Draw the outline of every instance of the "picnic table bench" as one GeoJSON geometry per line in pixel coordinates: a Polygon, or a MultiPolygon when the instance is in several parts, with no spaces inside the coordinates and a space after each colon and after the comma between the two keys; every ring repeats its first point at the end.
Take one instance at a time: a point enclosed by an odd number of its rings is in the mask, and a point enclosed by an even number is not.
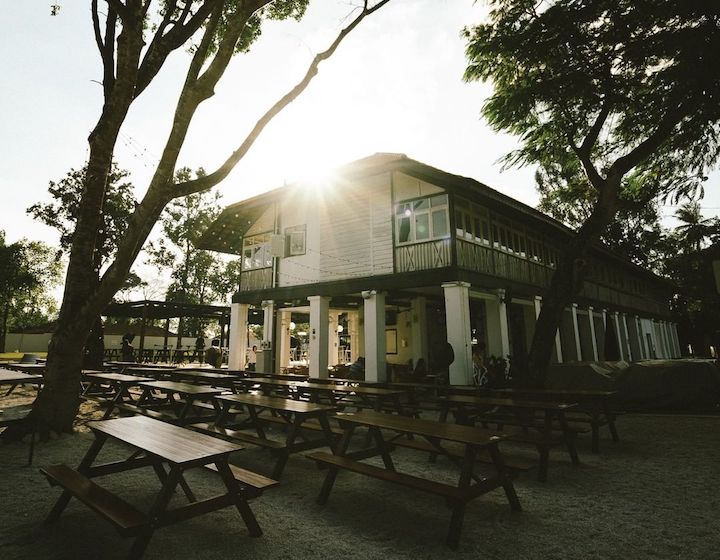
{"type": "Polygon", "coordinates": [[[521,511],[521,506],[516,494],[509,471],[505,466],[497,444],[503,437],[483,429],[409,417],[375,412],[356,412],[352,413],[337,413],[335,417],[343,429],[343,435],[333,450],[333,454],[318,452],[306,455],[321,467],[328,470],[317,500],[321,505],[326,503],[339,471],[345,470],[443,497],[452,511],[446,542],[453,550],[458,547],[467,502],[502,486],[512,510],[521,511]],[[447,455],[460,470],[457,486],[397,471],[391,456],[392,443],[386,440],[383,431],[389,431],[406,436],[421,437],[439,454],[447,455]],[[359,426],[367,427],[376,446],[348,452],[354,431],[359,426]],[[464,447],[462,460],[457,460],[445,451],[444,442],[454,442],[464,447]],[[476,463],[477,454],[486,450],[492,458],[491,468],[483,468],[476,463]],[[384,468],[363,462],[365,458],[381,456],[384,468]]]}
{"type": "Polygon", "coordinates": [[[59,485],[64,490],[46,518],[46,523],[56,522],[74,496],[115,527],[121,536],[135,538],[127,556],[132,559],[142,557],[155,529],[230,506],[236,507],[248,529],[250,536],[259,537],[262,531],[247,500],[260,495],[264,489],[274,486],[277,482],[248,471],[230,467],[228,460],[230,454],[244,447],[143,416],[134,416],[87,423],[95,438],[76,470],[64,464],[45,467],[40,470],[52,485],[59,485]],[[111,475],[143,467],[152,467],[160,483],[160,489],[149,511],[143,511],[93,481],[95,477],[111,475]],[[186,470],[207,466],[219,473],[225,490],[223,494],[199,501],[195,497],[184,476],[186,470]],[[122,441],[136,450],[128,459],[105,464],[93,465],[106,442],[111,439],[122,441]],[[179,485],[190,503],[169,509],[170,499],[179,485]]]}
{"type": "Polygon", "coordinates": [[[137,406],[138,399],[129,391],[133,387],[139,387],[141,383],[148,382],[152,382],[153,378],[109,372],[105,373],[94,373],[84,374],[83,378],[86,382],[86,386],[82,394],[83,397],[107,401],[107,407],[102,419],[108,419],[116,408],[123,408],[129,411],[131,406],[137,406]]]}

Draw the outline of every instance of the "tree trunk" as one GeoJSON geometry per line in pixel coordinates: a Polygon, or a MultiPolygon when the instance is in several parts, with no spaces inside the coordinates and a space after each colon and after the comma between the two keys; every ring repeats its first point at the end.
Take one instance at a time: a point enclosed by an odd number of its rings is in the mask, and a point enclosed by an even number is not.
{"type": "Polygon", "coordinates": [[[621,182],[621,176],[611,176],[606,179],[590,216],[567,245],[547,290],[543,297],[541,311],[537,319],[531,347],[528,357],[527,369],[520,383],[537,387],[544,386],[546,377],[562,316],[565,309],[581,291],[584,279],[588,251],[592,244],[598,241],[602,233],[614,217],[617,207],[617,197],[621,182]]]}
{"type": "Polygon", "coordinates": [[[7,301],[3,307],[2,317],[0,320],[0,352],[5,352],[6,339],[7,327],[7,323],[9,315],[9,309],[10,305],[7,301]]]}

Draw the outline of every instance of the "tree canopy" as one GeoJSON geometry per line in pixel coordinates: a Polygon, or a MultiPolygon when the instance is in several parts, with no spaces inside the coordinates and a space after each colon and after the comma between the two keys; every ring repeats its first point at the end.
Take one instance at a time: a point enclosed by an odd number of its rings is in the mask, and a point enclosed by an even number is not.
{"type": "Polygon", "coordinates": [[[586,212],[578,212],[576,236],[567,246],[544,298],[530,353],[529,374],[541,377],[550,359],[554,338],[564,308],[582,286],[589,247],[607,232],[623,202],[647,203],[661,196],[690,196],[699,191],[708,171],[717,163],[719,152],[720,102],[720,4],[711,1],[631,0],[490,0],[491,12],[487,22],[466,30],[468,63],[465,79],[491,81],[494,90],[481,111],[493,128],[519,136],[522,146],[505,157],[505,165],[536,164],[545,178],[546,195],[553,191],[566,191],[553,195],[589,202],[586,212]]]}

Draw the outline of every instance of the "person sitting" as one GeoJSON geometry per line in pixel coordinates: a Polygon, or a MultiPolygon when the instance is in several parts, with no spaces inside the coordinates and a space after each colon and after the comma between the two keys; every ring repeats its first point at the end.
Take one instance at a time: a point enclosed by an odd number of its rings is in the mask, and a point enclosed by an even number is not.
{"type": "Polygon", "coordinates": [[[488,383],[487,368],[485,367],[483,358],[481,354],[478,350],[474,350],[472,355],[473,371],[473,381],[475,385],[482,386],[486,385],[488,383]]]}
{"type": "Polygon", "coordinates": [[[220,368],[222,364],[222,352],[220,348],[220,342],[217,338],[211,341],[211,345],[205,353],[205,362],[215,368],[220,368]]]}
{"type": "Polygon", "coordinates": [[[357,359],[350,367],[347,374],[347,379],[358,380],[365,380],[365,358],[361,356],[357,358],[357,359]]]}

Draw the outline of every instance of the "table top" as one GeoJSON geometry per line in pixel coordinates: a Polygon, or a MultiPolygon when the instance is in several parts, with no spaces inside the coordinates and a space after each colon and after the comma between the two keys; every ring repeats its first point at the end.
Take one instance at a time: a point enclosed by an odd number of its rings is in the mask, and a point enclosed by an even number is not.
{"type": "Polygon", "coordinates": [[[333,412],[337,409],[331,406],[309,402],[286,399],[282,397],[274,397],[259,395],[242,394],[240,395],[226,395],[218,396],[217,400],[237,403],[296,413],[309,413],[322,411],[333,412]]]}
{"type": "Polygon", "coordinates": [[[101,432],[133,446],[158,456],[172,463],[181,464],[195,462],[210,463],[214,457],[223,456],[235,451],[242,450],[243,446],[231,443],[215,437],[199,433],[161,421],[139,415],[114,419],[88,422],[87,426],[96,432],[101,432]]]}
{"type": "Polygon", "coordinates": [[[353,387],[342,385],[337,385],[330,383],[318,383],[295,381],[290,381],[266,378],[247,378],[242,381],[249,383],[254,383],[264,385],[270,385],[278,387],[299,388],[328,392],[352,393],[379,396],[391,396],[404,394],[406,391],[399,389],[389,389],[373,387],[353,387]]]}
{"type": "Polygon", "coordinates": [[[123,374],[119,373],[106,372],[85,374],[85,378],[95,379],[105,381],[124,383],[137,383],[150,382],[154,381],[154,378],[123,374]]]}
{"type": "Polygon", "coordinates": [[[548,410],[563,410],[576,407],[578,403],[555,402],[553,401],[505,398],[463,395],[451,395],[438,398],[441,402],[445,402],[453,404],[485,405],[495,407],[526,408],[548,410]]]}
{"type": "Polygon", "coordinates": [[[231,373],[220,373],[213,371],[187,370],[179,369],[173,371],[172,374],[175,377],[180,377],[196,379],[221,380],[228,381],[232,381],[241,377],[237,374],[231,373]]]}
{"type": "Polygon", "coordinates": [[[485,446],[504,437],[502,433],[480,428],[440,422],[410,417],[373,412],[365,411],[361,412],[341,412],[334,415],[340,422],[347,421],[360,425],[391,430],[466,444],[478,446],[485,446]]]}
{"type": "Polygon", "coordinates": [[[11,384],[28,383],[43,384],[43,376],[36,374],[29,374],[21,372],[4,369],[0,369],[0,384],[11,384]]]}
{"type": "Polygon", "coordinates": [[[172,375],[172,370],[160,368],[142,367],[128,367],[123,370],[123,373],[134,375],[140,375],[148,377],[152,377],[153,379],[166,378],[172,375]]]}
{"type": "Polygon", "coordinates": [[[128,368],[138,368],[168,370],[176,369],[175,365],[137,362],[109,361],[104,363],[107,365],[116,366],[120,366],[128,368]]]}
{"type": "Polygon", "coordinates": [[[152,381],[140,383],[140,386],[144,388],[158,389],[171,392],[192,395],[215,395],[223,393],[223,389],[220,389],[208,386],[170,381],[152,381]]]}

